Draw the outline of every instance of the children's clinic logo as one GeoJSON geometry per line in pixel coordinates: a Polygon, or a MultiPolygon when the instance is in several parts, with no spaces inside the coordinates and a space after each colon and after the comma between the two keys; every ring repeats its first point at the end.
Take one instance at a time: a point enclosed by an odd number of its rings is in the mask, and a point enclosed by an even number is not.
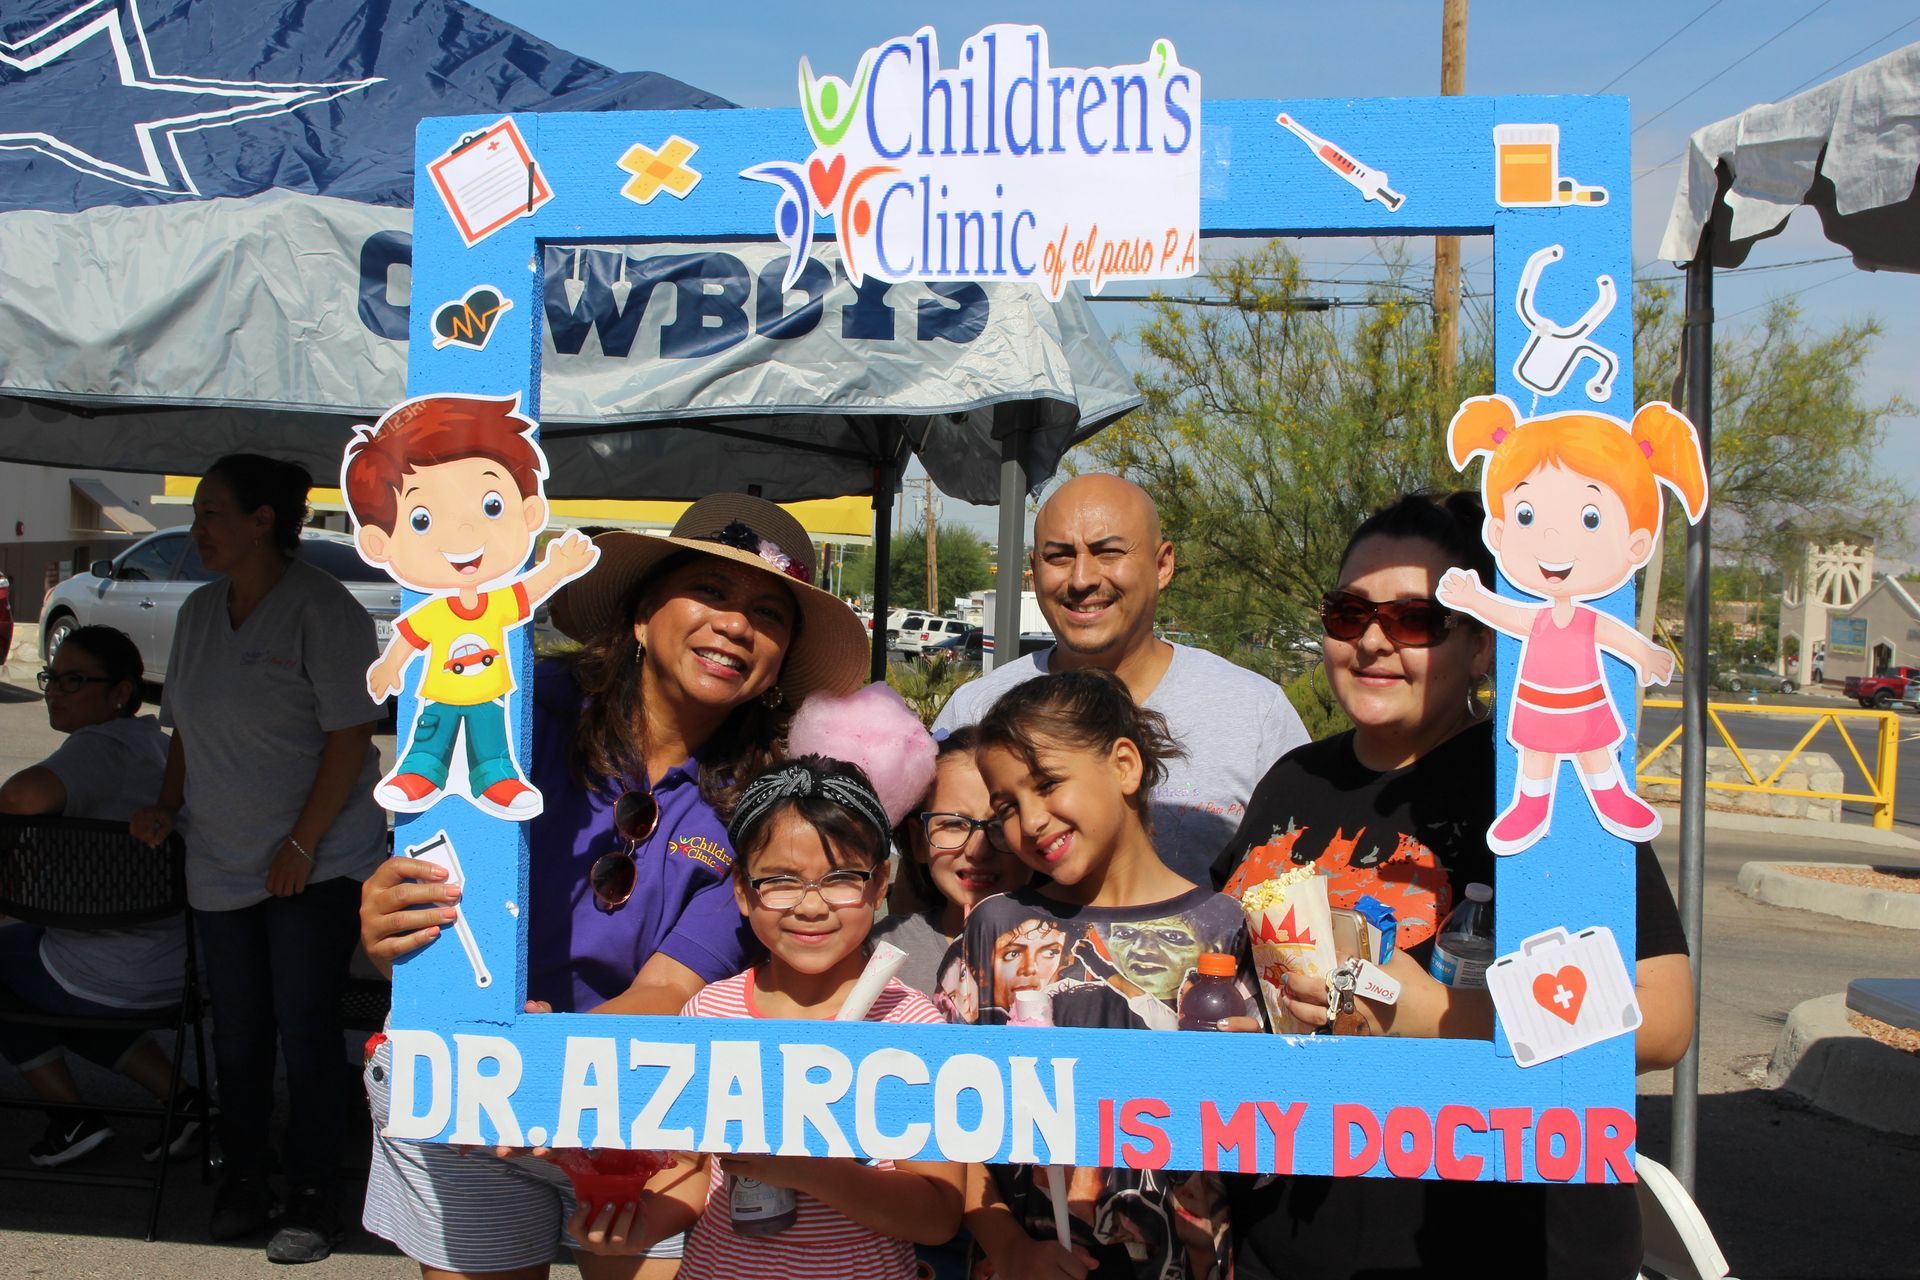
{"type": "Polygon", "coordinates": [[[1108,281],[1191,277],[1198,268],[1201,78],[1181,63],[1170,39],[1156,40],[1144,62],[1107,68],[1054,67],[1045,32],[1037,26],[1002,24],[987,27],[962,43],[955,67],[943,69],[931,26],[866,51],[850,79],[816,75],[802,58],[798,78],[802,112],[814,149],[804,162],[770,161],[744,169],[741,176],[777,187],[773,230],[792,255],[783,287],[791,288],[808,258],[816,216],[830,219],[847,274],[856,285],[869,275],[889,282],[951,280],[1038,284],[1055,300],[1068,280],[1086,281],[1095,293],[1108,281]]]}

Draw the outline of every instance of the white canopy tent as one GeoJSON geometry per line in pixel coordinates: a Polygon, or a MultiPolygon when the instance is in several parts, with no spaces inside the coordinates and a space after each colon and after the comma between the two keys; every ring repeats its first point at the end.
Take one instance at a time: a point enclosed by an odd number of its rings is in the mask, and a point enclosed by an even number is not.
{"type": "MultiPolygon", "coordinates": [[[[1805,204],[1818,212],[1826,238],[1852,253],[1855,264],[1865,270],[1920,271],[1920,204],[1914,186],[1920,167],[1920,44],[1916,42],[1780,103],[1761,104],[1693,132],[1659,254],[1687,268],[1683,354],[1687,409],[1711,457],[1713,268],[1742,265],[1756,241],[1779,234],[1795,208],[1805,204]]],[[[1683,923],[1695,959],[1696,1031],[1692,1047],[1675,1072],[1671,1164],[1676,1175],[1693,1190],[1697,1136],[1699,1054],[1698,1021],[1705,834],[1705,751],[1691,748],[1705,742],[1710,526],[1705,518],[1689,532],[1686,562],[1684,730],[1679,898],[1683,923]]]]}

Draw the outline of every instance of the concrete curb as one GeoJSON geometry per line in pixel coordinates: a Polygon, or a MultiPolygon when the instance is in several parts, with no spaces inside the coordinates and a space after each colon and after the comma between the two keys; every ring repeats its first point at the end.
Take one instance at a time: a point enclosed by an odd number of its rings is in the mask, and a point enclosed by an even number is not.
{"type": "Polygon", "coordinates": [[[1820,1110],[1880,1131],[1920,1136],[1920,1057],[1892,1048],[1855,1029],[1848,1021],[1844,994],[1838,993],[1801,1002],[1789,1014],[1770,1062],[1766,1082],[1768,1086],[1799,1097],[1820,1110]]]}
{"type": "Polygon", "coordinates": [[[1756,900],[1780,907],[1807,910],[1851,920],[1890,927],[1920,930],[1920,893],[1890,892],[1796,875],[1783,869],[1788,866],[1839,866],[1844,864],[1801,862],[1754,861],[1743,864],[1737,876],[1737,888],[1756,900]]]}
{"type": "MultiPolygon", "coordinates": [[[[1899,830],[1883,830],[1864,823],[1841,821],[1837,822],[1740,813],[1711,809],[1707,811],[1705,824],[1707,829],[1811,842],[1839,842],[1894,850],[1920,856],[1920,840],[1899,830]]],[[[1646,797],[1649,803],[1669,814],[1676,830],[1679,818],[1679,807],[1656,796],[1646,797]]]]}

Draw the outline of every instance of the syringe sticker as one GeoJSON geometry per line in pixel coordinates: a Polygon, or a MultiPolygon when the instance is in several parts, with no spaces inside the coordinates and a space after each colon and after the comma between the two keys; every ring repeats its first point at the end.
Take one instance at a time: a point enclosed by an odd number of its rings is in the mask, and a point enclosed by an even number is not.
{"type": "Polygon", "coordinates": [[[1398,211],[1405,202],[1406,196],[1388,186],[1388,175],[1363,163],[1339,146],[1307,129],[1289,114],[1284,112],[1276,117],[1277,123],[1299,138],[1322,164],[1355,188],[1365,201],[1378,201],[1389,211],[1398,211]]]}

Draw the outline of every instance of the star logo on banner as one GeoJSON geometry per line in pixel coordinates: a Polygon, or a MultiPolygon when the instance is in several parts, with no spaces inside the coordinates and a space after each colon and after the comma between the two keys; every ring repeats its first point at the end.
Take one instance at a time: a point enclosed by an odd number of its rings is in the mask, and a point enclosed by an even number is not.
{"type": "Polygon", "coordinates": [[[647,204],[664,188],[677,198],[684,199],[698,183],[702,175],[684,163],[699,149],[697,145],[677,135],[672,135],[657,153],[643,145],[635,144],[617,162],[621,169],[635,176],[621,187],[622,196],[641,204],[647,204]]]}
{"type": "MultiPolygon", "coordinates": [[[[289,112],[346,95],[381,81],[380,77],[328,83],[274,83],[215,79],[156,71],[135,0],[87,0],[45,27],[17,41],[0,40],[0,65],[28,73],[47,67],[97,39],[108,42],[123,88],[155,95],[132,125],[143,168],[112,162],[49,132],[0,130],[0,150],[28,150],[42,153],[76,170],[126,186],[163,194],[198,195],[199,191],[180,154],[176,135],[289,112]],[[170,113],[191,98],[223,99],[217,107],[170,113]]],[[[29,81],[14,92],[32,92],[29,81]]]]}

